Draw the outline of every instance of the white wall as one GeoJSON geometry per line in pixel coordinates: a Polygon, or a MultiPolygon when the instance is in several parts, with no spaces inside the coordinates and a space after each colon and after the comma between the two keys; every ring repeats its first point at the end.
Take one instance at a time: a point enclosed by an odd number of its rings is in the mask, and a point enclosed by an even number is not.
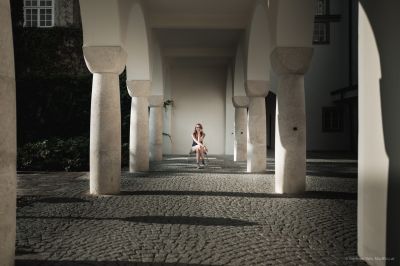
{"type": "MultiPolygon", "coordinates": [[[[350,148],[349,125],[344,124],[344,132],[322,132],[322,107],[327,106],[334,106],[333,99],[329,92],[348,86],[348,57],[349,53],[348,48],[349,44],[348,35],[348,5],[347,1],[341,0],[330,1],[331,9],[331,14],[338,14],[342,15],[340,22],[332,22],[330,28],[330,45],[314,45],[314,53],[309,71],[305,75],[306,110],[307,120],[307,150],[347,150],[350,148]]],[[[344,121],[346,121],[348,114],[344,113],[344,121]]]]}
{"type": "Polygon", "coordinates": [[[221,66],[203,65],[198,65],[194,64],[172,66],[169,70],[169,79],[171,92],[171,96],[174,101],[174,106],[172,110],[172,138],[173,142],[172,149],[172,154],[188,154],[192,143],[191,135],[195,125],[198,122],[202,123],[206,134],[205,142],[209,149],[210,154],[225,154],[225,101],[226,79],[226,68],[221,66]]]}

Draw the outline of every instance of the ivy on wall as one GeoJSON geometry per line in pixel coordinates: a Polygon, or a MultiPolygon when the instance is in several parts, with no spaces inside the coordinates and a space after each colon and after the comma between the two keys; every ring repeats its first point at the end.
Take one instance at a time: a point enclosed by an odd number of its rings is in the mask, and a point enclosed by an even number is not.
{"type": "Polygon", "coordinates": [[[91,76],[85,64],[82,53],[82,33],[81,29],[73,28],[63,28],[59,27],[47,28],[28,28],[20,27],[14,30],[14,48],[16,67],[16,78],[36,77],[47,78],[51,78],[61,76],[72,76],[70,77],[91,76]]]}
{"type": "Polygon", "coordinates": [[[14,46],[16,73],[17,103],[18,141],[20,145],[29,142],[51,137],[67,137],[87,135],[89,131],[91,82],[92,75],[86,68],[82,54],[82,33],[79,29],[59,28],[42,29],[38,28],[19,28],[14,31],[14,46]]]}
{"type": "MultiPolygon", "coordinates": [[[[90,111],[92,74],[88,70],[84,61],[82,49],[83,40],[81,28],[63,28],[59,27],[47,28],[23,28],[23,0],[11,1],[16,75],[17,107],[17,117],[18,165],[19,169],[30,170],[83,170],[88,169],[88,147],[90,124],[90,111]],[[70,150],[69,146],[73,146],[73,154],[70,150]],[[60,164],[54,163],[60,160],[60,164]]],[[[124,72],[120,77],[121,103],[122,141],[127,144],[129,140],[130,99],[126,87],[126,77],[124,72]]],[[[128,156],[125,143],[123,147],[125,157],[128,156]]],[[[127,164],[127,159],[123,157],[123,162],[127,164]]]]}

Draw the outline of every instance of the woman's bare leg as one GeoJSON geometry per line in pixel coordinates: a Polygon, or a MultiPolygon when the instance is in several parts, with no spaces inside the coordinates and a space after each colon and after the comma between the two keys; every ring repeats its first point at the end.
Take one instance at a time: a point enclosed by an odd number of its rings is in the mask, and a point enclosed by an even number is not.
{"type": "Polygon", "coordinates": [[[196,158],[197,164],[199,164],[200,158],[200,149],[198,146],[196,149],[196,158]]]}
{"type": "Polygon", "coordinates": [[[201,146],[200,148],[200,154],[199,158],[200,156],[199,160],[203,160],[202,161],[204,165],[204,150],[201,146]]]}

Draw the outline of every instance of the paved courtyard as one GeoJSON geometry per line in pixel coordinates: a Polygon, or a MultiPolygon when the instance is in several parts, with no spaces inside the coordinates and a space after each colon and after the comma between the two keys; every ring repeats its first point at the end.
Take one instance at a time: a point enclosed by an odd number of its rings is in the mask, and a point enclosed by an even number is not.
{"type": "Polygon", "coordinates": [[[232,163],[232,157],[210,157],[208,166],[204,169],[195,169],[194,159],[183,156],[169,156],[159,163],[152,163],[150,172],[130,174],[124,170],[121,182],[121,194],[113,196],[88,196],[89,179],[87,173],[19,173],[18,178],[17,240],[16,247],[16,265],[159,265],[366,265],[356,257],[357,161],[318,155],[307,159],[307,192],[299,195],[275,195],[273,177],[274,159],[268,159],[268,174],[246,174],[244,163],[232,163]]]}

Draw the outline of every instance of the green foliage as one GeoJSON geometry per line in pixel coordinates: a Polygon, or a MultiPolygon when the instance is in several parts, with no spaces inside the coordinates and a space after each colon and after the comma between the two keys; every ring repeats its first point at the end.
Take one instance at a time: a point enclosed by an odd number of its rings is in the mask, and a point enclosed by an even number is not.
{"type": "Polygon", "coordinates": [[[60,75],[73,77],[90,75],[84,61],[82,49],[83,42],[81,29],[77,28],[63,28],[59,27],[47,28],[25,28],[19,27],[14,29],[14,42],[16,70],[16,79],[23,79],[27,77],[42,77],[49,78],[56,77],[60,75]]]}
{"type": "MultiPolygon", "coordinates": [[[[23,170],[88,170],[89,159],[89,140],[92,75],[88,70],[85,63],[82,50],[83,40],[82,30],[78,28],[65,27],[41,28],[23,28],[23,0],[11,1],[16,74],[18,145],[18,169],[23,170]]],[[[122,144],[124,165],[128,165],[129,155],[129,144],[130,110],[131,99],[127,92],[126,85],[126,76],[125,72],[120,75],[122,144]]]]}
{"type": "Polygon", "coordinates": [[[121,124],[122,132],[121,130],[122,143],[127,143],[129,142],[130,122],[131,102],[131,98],[128,93],[128,91],[126,85],[126,71],[125,71],[119,76],[120,86],[120,90],[121,112],[121,124]]]}
{"type": "Polygon", "coordinates": [[[173,106],[174,102],[174,101],[169,99],[165,101],[164,100],[163,106],[165,110],[165,112],[168,105],[173,106]]]}
{"type": "Polygon", "coordinates": [[[162,135],[164,136],[168,136],[171,143],[172,143],[172,138],[170,134],[163,132],[162,135]]]}
{"type": "Polygon", "coordinates": [[[14,1],[10,1],[10,5],[12,20],[12,24],[13,28],[20,27],[24,26],[23,25],[24,19],[24,5],[23,0],[12,0],[14,1]]]}
{"type": "Polygon", "coordinates": [[[129,143],[123,143],[122,146],[121,151],[122,149],[122,153],[121,162],[122,166],[128,166],[129,164],[129,143]]]}
{"type": "Polygon", "coordinates": [[[27,79],[17,81],[17,105],[18,141],[19,145],[43,139],[48,139],[56,136],[60,138],[65,138],[77,136],[89,136],[90,115],[91,77],[77,78],[63,77],[62,76],[51,78],[40,78],[34,77],[27,79]]]}
{"type": "Polygon", "coordinates": [[[72,171],[87,171],[89,163],[89,139],[84,137],[77,137],[75,138],[70,138],[63,140],[64,139],[54,138],[48,139],[32,143],[28,143],[18,149],[18,155],[17,160],[18,166],[18,170],[51,170],[55,171],[59,170],[72,171]]]}
{"type": "Polygon", "coordinates": [[[82,31],[78,28],[23,28],[18,21],[20,7],[13,8],[14,44],[16,72],[17,106],[18,136],[18,144],[23,145],[30,142],[35,142],[42,139],[49,139],[54,137],[65,138],[79,136],[88,136],[90,119],[90,104],[92,75],[87,69],[84,61],[82,49],[82,31]]]}

